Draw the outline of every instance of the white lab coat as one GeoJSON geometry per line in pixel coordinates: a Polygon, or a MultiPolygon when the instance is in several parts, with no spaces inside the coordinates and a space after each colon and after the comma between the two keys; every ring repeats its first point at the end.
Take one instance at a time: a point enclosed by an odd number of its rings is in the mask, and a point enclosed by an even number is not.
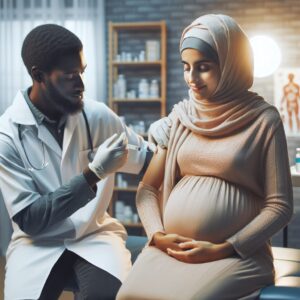
{"type": "MultiPolygon", "coordinates": [[[[22,231],[16,223],[12,222],[14,231],[7,253],[7,260],[5,282],[5,300],[28,299],[37,299],[52,267],[65,249],[75,252],[86,260],[110,273],[122,281],[126,276],[131,266],[129,251],[125,247],[126,231],[120,223],[106,213],[112,194],[114,183],[114,174],[97,183],[98,189],[96,197],[83,207],[66,219],[50,227],[47,231],[32,238],[22,231]]],[[[86,128],[82,113],[69,116],[66,123],[62,150],[44,125],[38,125],[23,96],[22,92],[18,92],[13,103],[0,118],[0,139],[4,139],[7,146],[0,149],[0,186],[10,218],[35,201],[39,196],[53,191],[70,180],[73,176],[81,173],[88,163],[87,153],[89,149],[86,128]],[[28,171],[29,165],[19,139],[17,124],[22,124],[24,146],[33,166],[41,166],[43,161],[41,141],[44,143],[48,165],[44,170],[28,171]],[[9,155],[10,151],[17,153],[20,159],[16,161],[9,161],[9,155]]],[[[107,138],[113,134],[125,131],[118,116],[102,103],[84,100],[84,109],[87,115],[95,150],[107,138]]],[[[142,167],[145,159],[146,150],[138,151],[129,150],[129,159],[121,171],[132,173],[138,173],[142,167]]],[[[145,149],[146,143],[141,138],[126,128],[129,139],[129,143],[137,145],[145,149]]]]}

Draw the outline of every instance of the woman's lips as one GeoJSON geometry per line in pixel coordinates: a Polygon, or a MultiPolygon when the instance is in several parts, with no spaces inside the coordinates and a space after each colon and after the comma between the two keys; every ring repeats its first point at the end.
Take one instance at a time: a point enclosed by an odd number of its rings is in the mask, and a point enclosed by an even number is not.
{"type": "Polygon", "coordinates": [[[203,85],[205,86],[197,87],[191,87],[193,86],[189,87],[193,90],[191,91],[198,92],[199,92],[205,88],[207,86],[203,85]]]}

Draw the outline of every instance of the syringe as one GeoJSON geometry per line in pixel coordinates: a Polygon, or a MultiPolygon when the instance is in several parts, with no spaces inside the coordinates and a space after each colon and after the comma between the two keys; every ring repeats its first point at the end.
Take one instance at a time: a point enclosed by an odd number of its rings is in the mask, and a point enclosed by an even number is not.
{"type": "Polygon", "coordinates": [[[141,147],[135,145],[129,144],[127,144],[127,148],[133,150],[140,151],[141,149],[141,147]]]}
{"type": "MultiPolygon", "coordinates": [[[[146,152],[152,152],[156,153],[156,147],[155,145],[151,143],[150,145],[149,143],[146,149],[146,152]]],[[[133,150],[137,151],[141,151],[142,148],[138,146],[130,144],[127,144],[127,148],[133,150]]]]}

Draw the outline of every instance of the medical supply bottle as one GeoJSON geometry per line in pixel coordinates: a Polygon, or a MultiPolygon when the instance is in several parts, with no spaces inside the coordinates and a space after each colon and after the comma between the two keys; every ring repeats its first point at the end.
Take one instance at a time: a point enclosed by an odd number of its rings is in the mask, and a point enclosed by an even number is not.
{"type": "Polygon", "coordinates": [[[158,81],[155,79],[154,78],[151,82],[150,87],[150,98],[159,98],[159,90],[158,81]]]}
{"type": "Polygon", "coordinates": [[[296,148],[296,152],[295,161],[296,170],[299,174],[300,172],[300,148],[296,148]]]}
{"type": "Polygon", "coordinates": [[[139,93],[139,98],[141,99],[150,97],[149,96],[149,84],[147,80],[148,79],[142,78],[139,83],[138,89],[139,93]]]}
{"type": "Polygon", "coordinates": [[[118,98],[122,99],[126,98],[126,89],[127,91],[126,84],[126,80],[123,74],[120,74],[119,73],[117,82],[118,86],[118,98]]]}
{"type": "Polygon", "coordinates": [[[132,221],[133,213],[131,206],[127,205],[124,208],[124,222],[129,223],[133,222],[132,221]]]}

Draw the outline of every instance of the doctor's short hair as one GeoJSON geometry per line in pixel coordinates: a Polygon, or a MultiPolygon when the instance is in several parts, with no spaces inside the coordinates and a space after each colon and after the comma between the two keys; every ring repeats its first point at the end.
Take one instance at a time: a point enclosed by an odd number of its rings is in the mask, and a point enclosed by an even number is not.
{"type": "Polygon", "coordinates": [[[22,46],[21,55],[28,72],[31,76],[31,70],[34,65],[43,71],[48,72],[54,69],[59,58],[69,54],[79,53],[83,47],[82,43],[76,35],[64,27],[54,24],[45,24],[34,28],[25,38],[22,46]]]}

